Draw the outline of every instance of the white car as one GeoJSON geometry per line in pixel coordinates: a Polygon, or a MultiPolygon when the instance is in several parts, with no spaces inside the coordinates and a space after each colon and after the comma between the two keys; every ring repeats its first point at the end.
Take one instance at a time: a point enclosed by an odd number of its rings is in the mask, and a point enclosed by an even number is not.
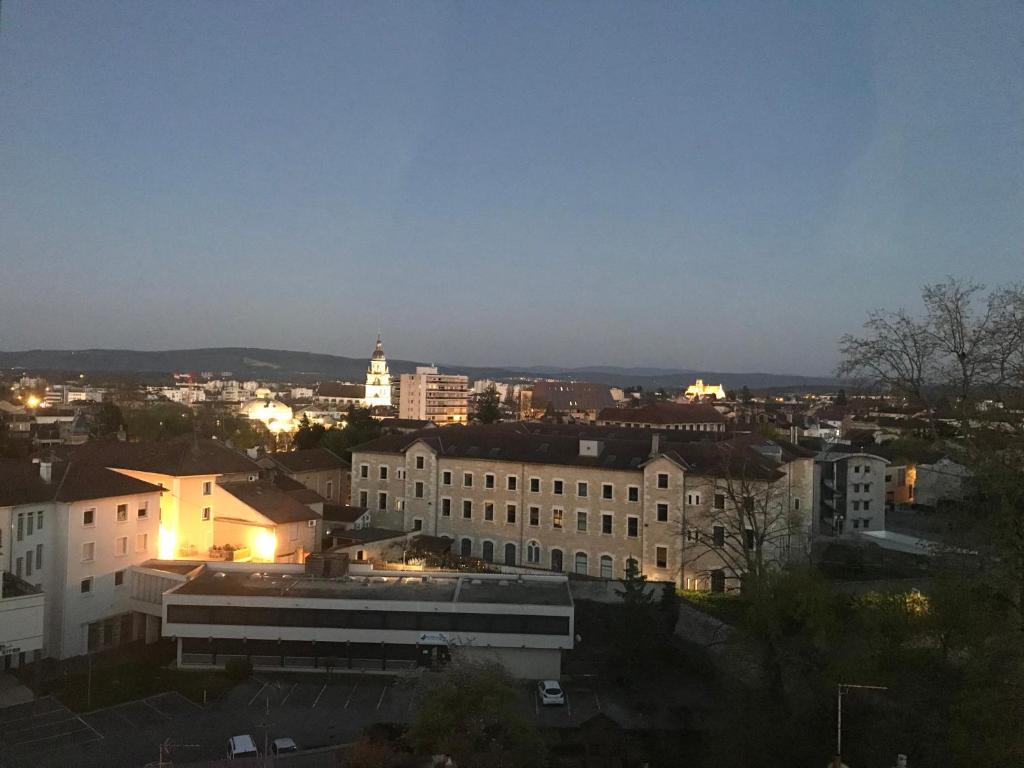
{"type": "Polygon", "coordinates": [[[294,740],[290,738],[285,737],[283,738],[278,738],[273,740],[271,749],[274,755],[277,755],[297,752],[298,750],[297,746],[294,740]]]}
{"type": "Polygon", "coordinates": [[[537,683],[537,693],[542,705],[565,705],[565,693],[561,688],[559,682],[554,680],[542,680],[537,683]]]}
{"type": "Polygon", "coordinates": [[[257,757],[258,753],[253,736],[246,734],[231,737],[228,742],[227,757],[231,759],[253,757],[257,757]]]}

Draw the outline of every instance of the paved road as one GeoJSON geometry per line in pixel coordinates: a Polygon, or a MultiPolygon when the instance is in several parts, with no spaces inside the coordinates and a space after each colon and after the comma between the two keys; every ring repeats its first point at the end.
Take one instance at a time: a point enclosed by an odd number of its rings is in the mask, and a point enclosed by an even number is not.
{"type": "MultiPolygon", "coordinates": [[[[93,768],[138,767],[157,760],[159,745],[166,740],[179,745],[171,752],[176,764],[223,758],[229,736],[250,733],[260,746],[276,737],[289,736],[304,750],[355,741],[368,725],[381,722],[402,723],[413,719],[420,693],[416,678],[354,674],[334,676],[328,684],[323,678],[259,676],[230,690],[221,700],[200,706],[174,692],[76,716],[51,697],[0,711],[0,767],[5,768],[93,768]]],[[[564,707],[540,707],[531,684],[521,687],[518,700],[524,712],[544,727],[572,727],[602,711],[622,717],[640,718],[611,692],[601,690],[599,684],[583,681],[565,684],[568,702],[564,707]]]]}

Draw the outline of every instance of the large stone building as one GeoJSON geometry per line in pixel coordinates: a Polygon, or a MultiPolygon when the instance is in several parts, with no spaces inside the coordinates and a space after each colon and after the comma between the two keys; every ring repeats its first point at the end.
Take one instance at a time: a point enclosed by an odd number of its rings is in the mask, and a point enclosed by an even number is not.
{"type": "Polygon", "coordinates": [[[673,434],[644,430],[552,426],[522,423],[386,435],[353,450],[352,505],[371,509],[373,525],[451,537],[456,553],[512,566],[525,566],[606,578],[622,578],[631,562],[650,578],[700,588],[735,586],[741,574],[736,559],[729,556],[736,542],[750,539],[742,522],[727,524],[738,504],[736,487],[750,487],[749,495],[770,493],[771,532],[756,542],[767,560],[781,561],[803,553],[809,541],[813,494],[813,454],[787,444],[754,445],[752,438],[714,443],[698,440],[699,434],[673,434]]]}
{"type": "Polygon", "coordinates": [[[402,374],[400,380],[400,393],[399,418],[428,420],[440,425],[451,424],[465,424],[468,420],[468,409],[469,387],[468,376],[439,373],[436,367],[418,366],[414,374],[402,374]]]}
{"type": "Polygon", "coordinates": [[[643,428],[656,428],[661,430],[724,433],[726,429],[726,417],[710,404],[700,403],[678,403],[657,401],[647,405],[636,407],[602,409],[597,417],[597,425],[643,428]]]}

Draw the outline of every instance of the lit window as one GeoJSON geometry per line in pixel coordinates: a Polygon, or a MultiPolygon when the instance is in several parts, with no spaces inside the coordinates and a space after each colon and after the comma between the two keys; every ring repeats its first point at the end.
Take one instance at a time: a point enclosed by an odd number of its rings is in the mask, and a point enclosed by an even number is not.
{"type": "Polygon", "coordinates": [[[128,504],[118,504],[116,510],[116,518],[117,522],[126,522],[128,518],[128,504]]]}
{"type": "Polygon", "coordinates": [[[552,512],[552,524],[553,528],[559,529],[563,529],[563,510],[555,508],[552,512]]]}

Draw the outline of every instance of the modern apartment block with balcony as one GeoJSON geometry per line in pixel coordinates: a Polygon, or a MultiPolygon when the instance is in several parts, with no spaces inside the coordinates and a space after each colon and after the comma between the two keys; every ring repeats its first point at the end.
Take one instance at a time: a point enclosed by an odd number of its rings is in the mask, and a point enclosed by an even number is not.
{"type": "Polygon", "coordinates": [[[815,471],[818,489],[818,506],[815,517],[815,531],[818,535],[837,537],[851,536],[860,531],[885,531],[886,476],[887,460],[877,455],[829,449],[819,454],[815,460],[815,471]]]}
{"type": "Polygon", "coordinates": [[[465,424],[468,420],[469,383],[467,376],[451,374],[440,374],[436,367],[418,366],[414,374],[402,374],[400,380],[399,409],[399,418],[428,420],[440,425],[451,424],[465,424]]]}

